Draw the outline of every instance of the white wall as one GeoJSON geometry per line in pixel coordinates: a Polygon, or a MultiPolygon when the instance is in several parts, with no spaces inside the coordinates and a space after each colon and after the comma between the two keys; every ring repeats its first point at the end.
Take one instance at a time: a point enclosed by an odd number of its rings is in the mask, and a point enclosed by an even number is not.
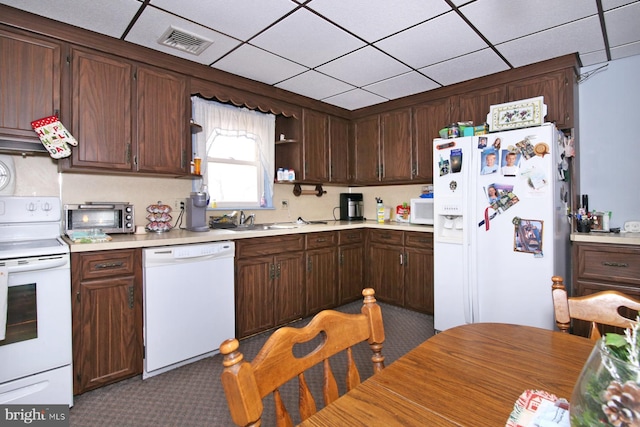
{"type": "MultiPolygon", "coordinates": [[[[581,193],[589,195],[589,208],[604,211],[612,211],[611,227],[621,227],[626,220],[640,220],[640,133],[640,84],[639,74],[640,68],[640,55],[630,57],[613,61],[604,69],[595,73],[591,77],[579,84],[579,117],[580,185],[581,193]]],[[[594,69],[598,66],[582,68],[582,74],[594,69]]]]}

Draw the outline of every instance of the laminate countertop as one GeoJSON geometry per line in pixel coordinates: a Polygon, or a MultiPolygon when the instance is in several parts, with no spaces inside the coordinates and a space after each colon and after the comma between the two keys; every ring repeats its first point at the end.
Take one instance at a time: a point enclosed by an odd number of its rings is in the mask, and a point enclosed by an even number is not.
{"type": "Polygon", "coordinates": [[[69,244],[71,252],[86,252],[90,251],[124,249],[165,246],[213,242],[292,234],[359,229],[377,229],[407,231],[433,233],[433,226],[391,222],[380,224],[374,221],[361,221],[355,222],[327,220],[327,224],[306,224],[296,228],[264,229],[257,226],[254,230],[234,231],[223,229],[213,229],[203,232],[194,232],[183,229],[174,229],[164,233],[149,232],[142,234],[110,234],[112,241],[93,243],[74,243],[64,235],[63,239],[69,244]]]}
{"type": "Polygon", "coordinates": [[[640,246],[640,233],[606,233],[600,232],[578,233],[571,233],[571,241],[575,242],[592,243],[616,244],[629,245],[636,245],[640,246]]]}

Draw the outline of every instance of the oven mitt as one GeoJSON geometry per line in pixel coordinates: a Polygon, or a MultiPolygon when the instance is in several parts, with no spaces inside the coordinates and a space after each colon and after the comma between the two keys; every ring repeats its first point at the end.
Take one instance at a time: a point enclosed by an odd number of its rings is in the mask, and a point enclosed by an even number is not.
{"type": "Polygon", "coordinates": [[[38,135],[43,145],[54,159],[58,159],[67,157],[71,155],[71,151],[68,145],[76,146],[79,144],[75,139],[66,129],[63,124],[59,121],[58,117],[54,115],[36,120],[31,122],[31,126],[38,135]]]}

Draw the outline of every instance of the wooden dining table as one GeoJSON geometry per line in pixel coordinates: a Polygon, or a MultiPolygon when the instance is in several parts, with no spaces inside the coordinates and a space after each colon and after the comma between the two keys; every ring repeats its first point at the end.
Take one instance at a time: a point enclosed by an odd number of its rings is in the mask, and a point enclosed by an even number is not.
{"type": "Polygon", "coordinates": [[[575,383],[595,343],[586,338],[548,330],[525,326],[491,323],[477,323],[456,327],[436,334],[299,425],[305,427],[370,426],[435,426],[500,427],[505,425],[520,395],[526,390],[541,390],[569,400],[575,383]]]}

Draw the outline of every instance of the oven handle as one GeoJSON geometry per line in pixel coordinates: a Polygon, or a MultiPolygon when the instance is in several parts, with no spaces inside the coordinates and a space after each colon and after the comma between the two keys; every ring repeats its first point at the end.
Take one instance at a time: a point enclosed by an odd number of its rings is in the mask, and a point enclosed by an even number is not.
{"type": "Polygon", "coordinates": [[[35,261],[27,261],[29,260],[18,261],[18,265],[11,265],[7,267],[9,274],[14,273],[34,271],[39,270],[50,269],[66,265],[68,262],[67,257],[62,256],[60,257],[55,257],[44,259],[41,258],[35,261]]]}

